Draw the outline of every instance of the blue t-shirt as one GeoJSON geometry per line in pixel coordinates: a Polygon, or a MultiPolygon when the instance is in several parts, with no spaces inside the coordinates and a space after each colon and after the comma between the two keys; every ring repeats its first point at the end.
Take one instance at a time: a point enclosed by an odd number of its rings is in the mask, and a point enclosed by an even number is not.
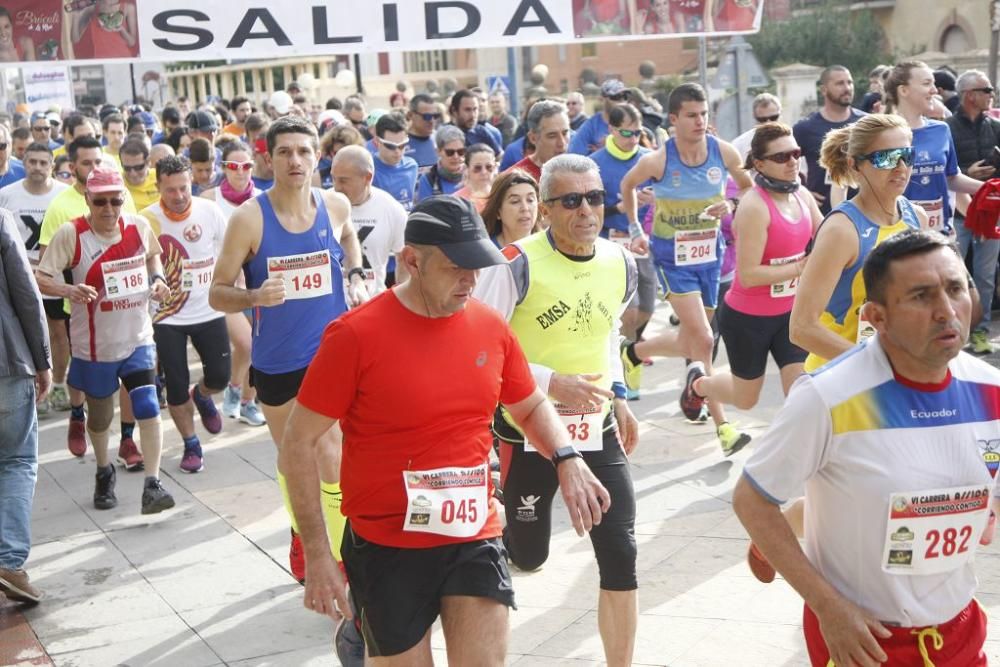
{"type": "Polygon", "coordinates": [[[260,177],[255,176],[251,176],[254,185],[258,190],[265,191],[269,189],[273,186],[274,180],[273,178],[269,179],[265,179],[260,177]]]}
{"type": "Polygon", "coordinates": [[[376,146],[373,138],[368,140],[367,140],[365,144],[365,148],[374,156],[378,155],[378,150],[376,146]]]}
{"type": "Polygon", "coordinates": [[[418,202],[435,194],[452,194],[462,187],[462,179],[460,175],[456,181],[449,180],[442,175],[440,170],[432,167],[430,170],[420,176],[417,185],[414,202],[418,202]],[[437,185],[437,192],[435,192],[435,185],[437,185]]]}
{"type": "MultiPolygon", "coordinates": [[[[829,202],[831,184],[827,180],[827,171],[820,166],[818,161],[823,140],[829,131],[840,128],[855,122],[866,114],[856,109],[851,108],[848,120],[833,122],[826,120],[818,110],[795,124],[793,128],[793,135],[801,150],[807,164],[808,172],[806,182],[807,189],[824,197],[823,203],[819,205],[821,212],[825,215],[829,214],[831,208],[829,202]]],[[[855,191],[849,191],[848,198],[852,196],[855,191]]]]}
{"type": "Polygon", "coordinates": [[[597,150],[603,148],[605,140],[610,131],[607,123],[601,113],[595,113],[573,134],[568,147],[568,152],[586,156],[597,150]]]}
{"type": "Polygon", "coordinates": [[[950,233],[952,212],[949,202],[948,177],[956,175],[959,171],[955,146],[949,127],[946,123],[926,118],[924,127],[913,130],[914,163],[910,180],[904,195],[910,201],[923,207],[928,215],[930,228],[950,233]]]}
{"type": "MultiPolygon", "coordinates": [[[[598,165],[605,193],[605,207],[611,207],[617,205],[622,200],[621,193],[621,181],[642,156],[651,150],[640,146],[638,151],[630,159],[622,160],[614,157],[605,147],[591,154],[590,158],[598,165]]],[[[606,209],[603,228],[600,234],[606,238],[611,229],[628,232],[628,217],[623,213],[608,214],[606,209]]],[[[639,207],[638,216],[639,221],[644,220],[649,207],[639,207]]],[[[651,179],[639,187],[644,187],[653,183],[651,179]]]]}
{"type": "Polygon", "coordinates": [[[379,157],[375,155],[374,162],[374,173],[372,185],[388,193],[408,211],[412,209],[417,179],[418,166],[415,160],[404,156],[397,165],[391,166],[382,161],[379,157]]]}
{"type": "Polygon", "coordinates": [[[500,172],[504,172],[524,158],[524,147],[525,137],[523,136],[509,143],[505,150],[499,168],[500,172]]]}
{"type": "Polygon", "coordinates": [[[21,161],[11,156],[8,161],[8,171],[0,177],[0,188],[24,179],[26,174],[25,170],[21,161]]]}
{"type": "Polygon", "coordinates": [[[320,185],[323,189],[327,189],[331,188],[333,184],[332,177],[332,159],[328,156],[323,156],[318,160],[316,170],[320,177],[321,184],[320,185]]]}
{"type": "Polygon", "coordinates": [[[432,136],[424,137],[417,137],[411,134],[409,137],[409,142],[405,150],[404,155],[415,160],[422,171],[424,171],[435,164],[438,158],[434,142],[432,136]]]}
{"type": "Polygon", "coordinates": [[[499,131],[490,124],[477,124],[473,128],[465,132],[466,146],[471,146],[478,143],[482,143],[491,147],[497,156],[503,151],[502,142],[502,137],[499,131]]]}

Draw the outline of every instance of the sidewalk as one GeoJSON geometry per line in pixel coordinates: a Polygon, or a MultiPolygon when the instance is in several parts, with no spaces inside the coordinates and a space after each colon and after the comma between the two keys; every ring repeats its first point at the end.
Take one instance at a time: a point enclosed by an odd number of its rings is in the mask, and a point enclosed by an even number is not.
{"type": "MultiPolygon", "coordinates": [[[[22,665],[168,667],[338,665],[332,646],[333,623],[301,607],[302,589],[287,572],[288,522],[274,477],[275,452],[265,428],[254,429],[228,419],[222,434],[212,437],[202,431],[206,470],[193,476],[179,472],[180,438],[165,414],[163,481],[177,499],[177,508],[148,518],[139,514],[142,474],[118,471],[117,509],[102,512],[92,509],[94,461],[90,450],[82,461],[71,456],[65,446],[66,413],[54,413],[40,421],[40,466],[33,521],[34,545],[27,569],[47,598],[34,609],[0,605],[0,665],[22,665]]],[[[731,491],[753,446],[729,459],[723,458],[711,426],[686,424],[678,413],[682,362],[661,360],[644,371],[642,400],[630,404],[641,421],[641,444],[632,459],[638,509],[640,621],[635,659],[636,665],[784,667],[808,664],[800,629],[801,600],[782,580],[763,586],[752,577],[744,563],[747,539],[731,508],[731,491]]],[[[510,664],[521,666],[596,665],[603,661],[596,616],[597,574],[589,541],[577,538],[557,501],[550,559],[539,573],[513,575],[519,610],[511,614],[510,664]]],[[[1000,547],[995,543],[977,556],[981,600],[993,628],[1000,627],[1000,547]]],[[[771,367],[761,403],[750,415],[732,410],[729,417],[759,437],[782,401],[776,370],[771,367]]],[[[1000,662],[1000,639],[986,642],[990,660],[1000,662]]],[[[436,664],[446,664],[440,632],[434,638],[436,664]]],[[[652,328],[664,326],[664,308],[652,328]]]]}

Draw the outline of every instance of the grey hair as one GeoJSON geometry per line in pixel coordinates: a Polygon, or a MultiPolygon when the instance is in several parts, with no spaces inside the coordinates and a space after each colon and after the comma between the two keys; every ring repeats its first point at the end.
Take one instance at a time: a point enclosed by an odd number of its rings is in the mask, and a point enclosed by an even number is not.
{"type": "Polygon", "coordinates": [[[989,81],[987,74],[978,70],[967,70],[960,75],[956,82],[956,90],[959,94],[967,92],[976,87],[979,79],[989,81]]]}
{"type": "Polygon", "coordinates": [[[369,150],[362,146],[352,145],[347,145],[338,150],[333,159],[331,167],[334,167],[341,163],[347,162],[360,172],[374,173],[374,164],[372,155],[369,150]]]}
{"type": "Polygon", "coordinates": [[[453,125],[443,125],[435,131],[433,140],[436,147],[441,148],[447,144],[456,141],[462,142],[464,146],[466,139],[464,131],[453,125]]]}
{"type": "Polygon", "coordinates": [[[365,111],[365,104],[361,99],[354,97],[349,97],[344,100],[343,108],[343,112],[347,113],[351,111],[365,111]]]}
{"type": "Polygon", "coordinates": [[[564,174],[584,174],[592,172],[599,174],[599,166],[588,157],[570,153],[566,153],[554,157],[543,165],[539,184],[540,200],[545,201],[550,199],[552,181],[556,176],[564,174]]]}
{"type": "Polygon", "coordinates": [[[780,110],[782,106],[779,98],[770,93],[764,93],[759,94],[755,97],[752,103],[752,109],[755,113],[761,107],[769,105],[774,105],[780,110]]]}
{"type": "Polygon", "coordinates": [[[542,100],[534,104],[531,108],[526,118],[527,131],[532,132],[538,132],[541,122],[546,118],[561,114],[568,115],[568,111],[566,107],[563,103],[552,100],[542,100]]]}

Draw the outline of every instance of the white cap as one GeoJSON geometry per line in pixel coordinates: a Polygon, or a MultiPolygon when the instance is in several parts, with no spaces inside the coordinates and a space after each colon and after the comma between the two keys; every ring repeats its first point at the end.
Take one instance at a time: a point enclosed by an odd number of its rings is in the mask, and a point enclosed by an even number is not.
{"type": "Polygon", "coordinates": [[[269,103],[279,115],[284,115],[289,113],[293,103],[292,97],[286,91],[277,91],[268,99],[269,103]]]}

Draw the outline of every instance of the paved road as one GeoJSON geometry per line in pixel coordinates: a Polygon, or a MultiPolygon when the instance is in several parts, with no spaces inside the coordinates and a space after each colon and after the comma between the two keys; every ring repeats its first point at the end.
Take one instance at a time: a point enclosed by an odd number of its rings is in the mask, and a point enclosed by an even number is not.
{"type": "MultiPolygon", "coordinates": [[[[313,666],[338,664],[331,647],[332,623],[301,607],[301,588],[287,572],[288,523],[274,478],[275,453],[265,431],[228,421],[222,435],[202,434],[206,460],[204,472],[191,476],[180,472],[181,439],[166,418],[164,478],[179,503],[176,509],[151,518],[139,515],[142,475],[118,472],[119,508],[101,513],[92,508],[93,454],[77,460],[65,448],[65,412],[42,420],[40,430],[40,468],[34,515],[34,546],[28,566],[32,579],[48,595],[42,604],[21,614],[12,606],[0,607],[0,664],[91,666],[313,666]]],[[[645,372],[642,400],[632,404],[641,420],[641,446],[632,459],[637,496],[641,615],[635,662],[642,665],[779,667],[808,664],[800,631],[801,601],[782,579],[765,586],[754,580],[743,562],[748,539],[731,510],[730,494],[750,449],[724,460],[710,427],[688,424],[679,417],[680,362],[659,361],[645,372]]],[[[596,619],[597,573],[589,542],[576,538],[561,507],[557,510],[550,561],[537,574],[514,573],[519,610],[511,615],[510,663],[518,666],[597,665],[603,660],[596,619]]],[[[1000,627],[1000,547],[993,545],[979,555],[980,598],[995,627],[1000,627]]],[[[760,406],[750,414],[734,412],[732,418],[759,436],[780,404],[780,384],[772,367],[760,406]]],[[[437,664],[446,664],[441,635],[434,637],[437,664]]],[[[988,641],[990,659],[1000,662],[1000,640],[988,641]]]]}

